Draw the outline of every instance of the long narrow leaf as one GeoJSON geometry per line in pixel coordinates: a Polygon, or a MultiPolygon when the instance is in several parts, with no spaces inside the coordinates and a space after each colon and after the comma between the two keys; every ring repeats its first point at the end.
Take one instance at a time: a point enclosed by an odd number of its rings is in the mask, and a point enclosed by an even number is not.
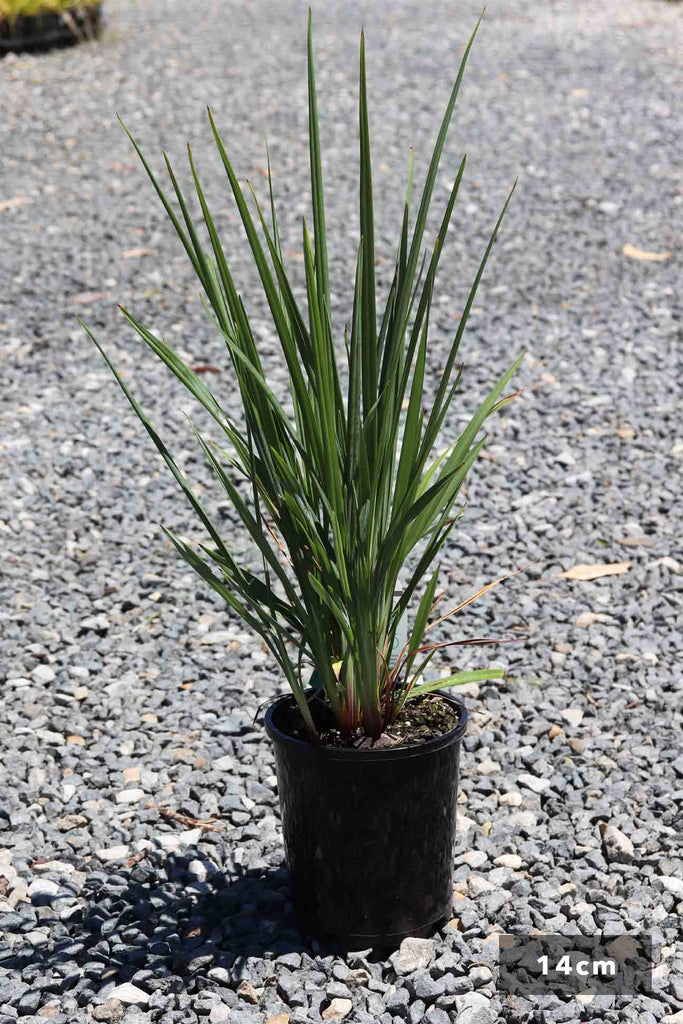
{"type": "Polygon", "coordinates": [[[406,699],[411,700],[418,696],[444,688],[463,685],[471,683],[503,678],[505,674],[503,668],[492,668],[487,669],[459,672],[413,688],[406,699]]]}

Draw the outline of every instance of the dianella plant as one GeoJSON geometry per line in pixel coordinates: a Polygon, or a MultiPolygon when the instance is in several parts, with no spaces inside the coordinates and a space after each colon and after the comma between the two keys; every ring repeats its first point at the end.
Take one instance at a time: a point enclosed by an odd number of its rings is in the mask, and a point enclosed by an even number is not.
{"type": "MultiPolygon", "coordinates": [[[[268,160],[269,197],[264,210],[252,190],[248,203],[211,111],[208,121],[265,295],[288,374],[292,414],[269,385],[245,303],[238,291],[190,149],[189,166],[204,225],[200,231],[167,156],[165,160],[175,203],[163,189],[135,141],[131,139],[201,283],[210,316],[223,337],[243,406],[243,417],[235,418],[175,351],[124,309],[125,319],[211,416],[222,432],[220,447],[196,432],[198,444],[259,553],[258,564],[239,563],[122,377],[91,335],[206,531],[205,542],[194,546],[163,528],[180,555],[264,641],[286,676],[311,739],[319,737],[306,678],[314,665],[319,695],[328,705],[342,735],[378,737],[398,717],[408,699],[442,686],[502,676],[501,669],[464,672],[431,682],[419,682],[439,644],[426,642],[426,632],[496,584],[492,583],[432,622],[430,617],[437,600],[438,558],[459,517],[458,493],[485,443],[480,431],[488,417],[515,396],[504,394],[520,359],[502,374],[456,441],[435,455],[437,438],[462,384],[458,353],[475,296],[510,197],[492,231],[428,408],[425,383],[431,305],[438,266],[465,169],[463,156],[435,240],[423,254],[426,223],[447,134],[478,24],[465,50],[436,140],[416,214],[412,206],[412,154],[392,282],[381,310],[376,299],[374,214],[364,37],[360,43],[359,134],[360,141],[359,240],[356,256],[353,307],[342,338],[332,323],[320,133],[309,13],[308,36],[308,102],[312,220],[302,226],[307,301],[304,308],[295,299],[292,279],[285,267],[268,160]],[[397,629],[409,606],[414,611],[405,644],[396,643],[397,629]]],[[[480,638],[450,644],[489,642],[480,638]]]]}

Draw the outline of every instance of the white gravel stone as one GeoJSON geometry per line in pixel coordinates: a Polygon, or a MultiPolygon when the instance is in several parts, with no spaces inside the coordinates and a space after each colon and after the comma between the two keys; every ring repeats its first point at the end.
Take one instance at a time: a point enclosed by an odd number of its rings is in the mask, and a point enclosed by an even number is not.
{"type": "Polygon", "coordinates": [[[511,821],[517,828],[532,828],[537,825],[537,815],[532,811],[520,811],[512,815],[511,821]]]}
{"type": "Polygon", "coordinates": [[[486,759],[480,763],[477,769],[480,774],[486,775],[498,773],[501,769],[501,765],[497,762],[490,759],[486,759]]]}
{"type": "Polygon", "coordinates": [[[476,822],[462,814],[458,811],[456,815],[456,834],[460,835],[464,835],[472,829],[476,827],[476,822]]]}
{"type": "Polygon", "coordinates": [[[550,787],[550,781],[546,779],[526,773],[523,773],[517,777],[518,783],[527,787],[539,795],[550,787]]]}
{"type": "Polygon", "coordinates": [[[136,788],[132,789],[127,789],[117,793],[116,798],[117,803],[121,804],[136,803],[145,798],[146,794],[142,789],[136,788]]]}
{"type": "Polygon", "coordinates": [[[195,859],[190,861],[187,869],[189,874],[199,882],[205,882],[208,877],[208,870],[206,865],[202,860],[195,859]]]}
{"type": "Polygon", "coordinates": [[[683,879],[673,876],[658,876],[658,881],[662,887],[676,896],[683,897],[683,879]]]}
{"type": "Polygon", "coordinates": [[[576,464],[576,460],[569,449],[564,449],[556,455],[556,461],[560,464],[568,467],[576,464]]]}
{"type": "Polygon", "coordinates": [[[34,863],[32,869],[34,874],[51,872],[65,874],[73,874],[75,870],[74,866],[67,862],[57,860],[53,860],[42,863],[34,863]]]}
{"type": "Polygon", "coordinates": [[[211,769],[228,772],[234,770],[235,762],[231,756],[225,755],[212,762],[211,769]]]}
{"type": "Polygon", "coordinates": [[[36,667],[31,674],[33,681],[40,684],[48,684],[52,682],[56,679],[56,675],[52,668],[47,665],[41,664],[36,667]]]}
{"type": "Polygon", "coordinates": [[[484,892],[489,892],[494,890],[495,886],[481,875],[470,874],[468,881],[468,890],[470,895],[475,897],[484,892]]]}
{"type": "Polygon", "coordinates": [[[132,983],[126,982],[114,988],[109,994],[109,998],[118,1000],[125,1005],[146,1006],[149,1002],[150,997],[148,993],[144,991],[132,983]]]}
{"type": "Polygon", "coordinates": [[[171,852],[179,850],[181,845],[180,840],[177,834],[170,833],[168,834],[161,834],[154,837],[154,841],[157,845],[166,850],[171,852]]]}
{"type": "Polygon", "coordinates": [[[28,893],[27,888],[21,879],[16,878],[16,871],[12,867],[11,871],[14,872],[14,876],[5,874],[10,879],[18,884],[13,887],[8,898],[8,902],[13,909],[20,902],[24,902],[28,901],[28,893]]]}
{"type": "Polygon", "coordinates": [[[603,823],[600,827],[603,843],[605,847],[606,858],[609,862],[626,863],[631,863],[634,858],[634,845],[630,838],[613,825],[606,825],[603,823]]]}
{"type": "Polygon", "coordinates": [[[37,897],[50,898],[56,895],[60,889],[58,883],[48,879],[41,878],[33,881],[28,887],[27,892],[30,899],[37,897]]]}
{"type": "Polygon", "coordinates": [[[433,944],[431,940],[412,937],[407,937],[402,941],[399,949],[389,958],[397,974],[405,975],[428,966],[431,961],[433,953],[433,944]]]}
{"type": "Polygon", "coordinates": [[[336,998],[332,999],[328,1007],[322,1011],[321,1016],[323,1020],[340,1020],[344,1018],[350,1013],[353,1008],[353,1004],[351,1000],[346,998],[336,998]]]}
{"type": "Polygon", "coordinates": [[[585,714],[582,709],[574,708],[566,708],[560,712],[561,716],[567,723],[573,727],[578,727],[581,723],[585,714]]]}
{"type": "Polygon", "coordinates": [[[516,854],[504,854],[495,858],[494,864],[499,867],[505,867],[517,870],[521,868],[523,863],[522,858],[516,854]]]}
{"type": "Polygon", "coordinates": [[[96,852],[99,859],[105,862],[120,860],[124,859],[130,855],[130,847],[126,845],[120,845],[101,849],[96,852]]]}
{"type": "Polygon", "coordinates": [[[484,964],[472,966],[468,972],[468,976],[473,982],[475,986],[480,987],[490,982],[493,978],[493,974],[490,967],[484,964]]]}
{"type": "Polygon", "coordinates": [[[64,735],[60,733],[47,730],[38,730],[36,733],[37,738],[42,742],[49,745],[63,746],[66,742],[64,735]]]}
{"type": "Polygon", "coordinates": [[[196,845],[201,840],[203,832],[201,828],[183,830],[178,837],[180,841],[181,845],[188,846],[196,845]]]}
{"type": "Polygon", "coordinates": [[[499,803],[511,806],[521,806],[523,798],[521,793],[517,792],[509,792],[502,794],[499,798],[499,803]]]}
{"type": "Polygon", "coordinates": [[[488,858],[485,852],[477,850],[473,850],[464,852],[459,859],[472,868],[478,868],[483,866],[487,862],[488,858]]]}
{"type": "Polygon", "coordinates": [[[236,634],[231,631],[219,631],[221,630],[207,633],[201,636],[198,642],[202,645],[220,645],[234,642],[236,638],[236,634]]]}
{"type": "Polygon", "coordinates": [[[231,1016],[231,1008],[224,1004],[217,1004],[212,1007],[209,1014],[209,1020],[210,1024],[224,1024],[224,1022],[228,1022],[231,1016]]]}
{"type": "Polygon", "coordinates": [[[578,628],[586,629],[595,623],[610,624],[616,621],[613,617],[605,613],[599,613],[587,611],[580,614],[575,621],[575,626],[578,628]]]}

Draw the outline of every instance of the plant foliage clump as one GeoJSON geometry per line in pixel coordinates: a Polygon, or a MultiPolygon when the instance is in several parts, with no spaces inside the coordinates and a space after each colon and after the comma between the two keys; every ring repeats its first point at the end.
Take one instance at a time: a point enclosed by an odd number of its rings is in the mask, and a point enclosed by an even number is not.
{"type": "Polygon", "coordinates": [[[74,9],[97,6],[100,0],[0,0],[0,20],[4,18],[12,21],[19,17],[29,17],[51,13],[60,13],[74,9]]]}
{"type": "Polygon", "coordinates": [[[239,563],[115,366],[93,338],[145,428],[206,529],[210,542],[196,547],[164,530],[181,556],[267,644],[287,678],[311,737],[318,735],[307,697],[304,666],[310,660],[343,736],[361,732],[375,738],[395,720],[408,698],[437,686],[503,675],[497,668],[417,685],[438,645],[425,643],[424,632],[475,599],[475,595],[429,625],[440,569],[431,572],[415,612],[407,643],[400,650],[395,638],[401,620],[459,517],[458,494],[485,441],[479,434],[486,419],[512,397],[504,394],[520,359],[504,372],[456,441],[434,456],[437,439],[462,380],[457,354],[479,284],[510,198],[496,223],[472,285],[429,409],[424,394],[430,315],[436,273],[466,165],[462,158],[431,252],[421,253],[427,218],[445,140],[479,22],[465,50],[435,144],[416,216],[411,228],[412,159],[392,281],[385,306],[377,315],[373,197],[364,36],[360,44],[359,134],[360,138],[360,238],[356,256],[354,303],[338,362],[331,309],[321,151],[310,18],[308,34],[308,104],[312,198],[312,234],[304,219],[302,227],[307,309],[298,304],[284,263],[268,159],[269,201],[265,212],[251,189],[253,206],[248,203],[211,112],[210,127],[260,278],[288,373],[293,415],[289,415],[268,382],[244,302],[239,294],[189,146],[189,166],[207,234],[202,238],[168,157],[164,157],[179,214],[136,144],[132,141],[202,285],[209,314],[225,341],[243,404],[245,426],[240,428],[199,376],[172,349],[125,309],[125,319],[214,419],[223,432],[228,453],[197,433],[198,444],[259,552],[261,569],[239,563]],[[397,595],[399,574],[414,551],[417,563],[397,595]],[[240,478],[251,492],[246,500],[240,478]]]}

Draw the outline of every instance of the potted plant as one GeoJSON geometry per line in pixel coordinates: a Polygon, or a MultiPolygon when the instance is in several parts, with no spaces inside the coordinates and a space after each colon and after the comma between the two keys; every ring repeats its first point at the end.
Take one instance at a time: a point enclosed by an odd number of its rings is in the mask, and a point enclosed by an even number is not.
{"type": "Polygon", "coordinates": [[[0,0],[0,52],[43,49],[58,45],[66,45],[95,37],[99,32],[101,20],[101,0],[0,0]]]}
{"type": "Polygon", "coordinates": [[[496,641],[481,638],[428,643],[426,633],[496,584],[490,584],[432,622],[429,617],[437,602],[438,558],[459,517],[458,494],[485,441],[479,434],[486,419],[514,396],[504,394],[520,359],[503,373],[457,440],[435,456],[434,448],[463,374],[455,362],[472,305],[510,196],[489,239],[429,408],[424,407],[428,330],[435,277],[465,166],[461,161],[433,249],[419,267],[426,222],[443,147],[478,23],[464,53],[432,155],[418,210],[411,230],[412,155],[393,280],[380,317],[377,311],[371,163],[364,38],[360,48],[360,230],[351,321],[339,347],[331,317],[320,136],[309,14],[308,39],[308,100],[313,236],[302,223],[307,310],[300,308],[284,264],[268,157],[269,221],[252,190],[254,217],[210,112],[211,129],[260,277],[289,375],[292,416],[271,388],[190,150],[189,164],[209,243],[203,241],[169,160],[165,156],[178,214],[133,139],[134,145],[202,285],[212,319],[225,341],[243,404],[242,422],[226,412],[198,374],[126,309],[125,319],[211,416],[222,432],[222,449],[196,432],[198,444],[258,551],[260,566],[239,564],[136,398],[90,331],[93,339],[209,536],[198,547],[162,528],[179,554],[266,643],[292,690],[269,707],[265,726],[275,748],[284,836],[296,908],[306,928],[351,946],[396,945],[407,935],[425,935],[449,913],[459,749],[467,718],[465,706],[442,688],[503,675],[500,669],[463,672],[425,683],[424,674],[437,648],[496,641]],[[405,642],[399,639],[408,609],[416,605],[405,642]]]}

